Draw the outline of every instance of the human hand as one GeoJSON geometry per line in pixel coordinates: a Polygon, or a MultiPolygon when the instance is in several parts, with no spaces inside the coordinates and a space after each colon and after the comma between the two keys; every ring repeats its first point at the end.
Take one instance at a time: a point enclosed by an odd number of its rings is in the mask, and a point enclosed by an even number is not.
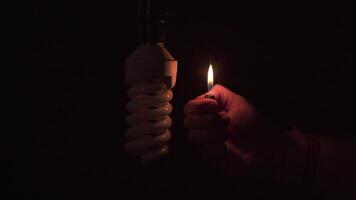
{"type": "Polygon", "coordinates": [[[220,168],[229,173],[241,175],[245,175],[266,169],[275,165],[275,154],[280,150],[278,143],[281,133],[267,126],[263,121],[253,106],[248,100],[220,85],[215,85],[209,93],[215,96],[215,100],[204,98],[204,94],[188,102],[185,107],[185,118],[184,122],[186,127],[189,131],[188,136],[188,140],[197,147],[203,158],[213,165],[220,168]]]}

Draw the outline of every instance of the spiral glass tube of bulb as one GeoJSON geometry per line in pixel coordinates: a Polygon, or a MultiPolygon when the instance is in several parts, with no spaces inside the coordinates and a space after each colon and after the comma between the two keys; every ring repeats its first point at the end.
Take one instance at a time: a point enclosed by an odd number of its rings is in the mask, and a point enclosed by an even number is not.
{"type": "Polygon", "coordinates": [[[129,152],[139,157],[144,162],[146,162],[160,158],[168,153],[168,144],[171,137],[171,133],[168,128],[171,126],[172,122],[169,116],[172,110],[172,106],[169,102],[173,97],[172,91],[163,82],[157,81],[153,81],[151,82],[141,82],[134,85],[128,90],[128,96],[130,100],[126,107],[129,113],[126,119],[126,121],[129,127],[126,132],[126,136],[128,140],[125,149],[129,152]]]}

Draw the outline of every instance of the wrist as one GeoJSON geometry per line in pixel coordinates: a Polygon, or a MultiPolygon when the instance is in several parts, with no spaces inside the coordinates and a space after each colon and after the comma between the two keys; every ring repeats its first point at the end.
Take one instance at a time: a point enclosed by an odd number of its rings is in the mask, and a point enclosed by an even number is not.
{"type": "Polygon", "coordinates": [[[306,161],[308,154],[308,136],[303,134],[297,129],[294,129],[290,131],[284,131],[281,135],[278,147],[276,151],[275,158],[275,168],[273,177],[276,182],[282,184],[301,184],[305,175],[305,169],[306,161]]]}

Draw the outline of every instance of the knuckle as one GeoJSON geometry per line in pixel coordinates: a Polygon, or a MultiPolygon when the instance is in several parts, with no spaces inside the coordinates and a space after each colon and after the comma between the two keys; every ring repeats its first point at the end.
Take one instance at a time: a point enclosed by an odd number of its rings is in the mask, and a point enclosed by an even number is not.
{"type": "Polygon", "coordinates": [[[196,105],[195,100],[191,100],[187,102],[184,107],[184,112],[185,114],[189,114],[191,111],[196,105]]]}

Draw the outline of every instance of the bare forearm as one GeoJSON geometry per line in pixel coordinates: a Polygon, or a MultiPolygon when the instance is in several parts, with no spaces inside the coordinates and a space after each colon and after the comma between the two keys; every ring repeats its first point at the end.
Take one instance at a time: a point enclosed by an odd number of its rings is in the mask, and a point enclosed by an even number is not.
{"type": "Polygon", "coordinates": [[[328,194],[329,198],[334,196],[339,197],[345,196],[345,198],[353,196],[353,199],[356,199],[356,139],[339,139],[319,136],[320,144],[320,153],[316,177],[316,184],[322,192],[328,194]]]}
{"type": "Polygon", "coordinates": [[[314,191],[319,193],[326,197],[333,199],[337,197],[350,198],[352,197],[356,199],[356,139],[341,139],[324,136],[316,136],[318,144],[311,153],[310,148],[310,137],[296,130],[287,133],[287,137],[288,139],[285,145],[286,151],[283,157],[284,161],[277,177],[285,183],[298,182],[306,184],[302,182],[306,175],[306,168],[309,164],[315,166],[315,174],[311,177],[312,185],[310,185],[314,191]],[[310,161],[311,156],[314,158],[310,161]],[[310,155],[317,153],[318,155],[310,155]]]}

